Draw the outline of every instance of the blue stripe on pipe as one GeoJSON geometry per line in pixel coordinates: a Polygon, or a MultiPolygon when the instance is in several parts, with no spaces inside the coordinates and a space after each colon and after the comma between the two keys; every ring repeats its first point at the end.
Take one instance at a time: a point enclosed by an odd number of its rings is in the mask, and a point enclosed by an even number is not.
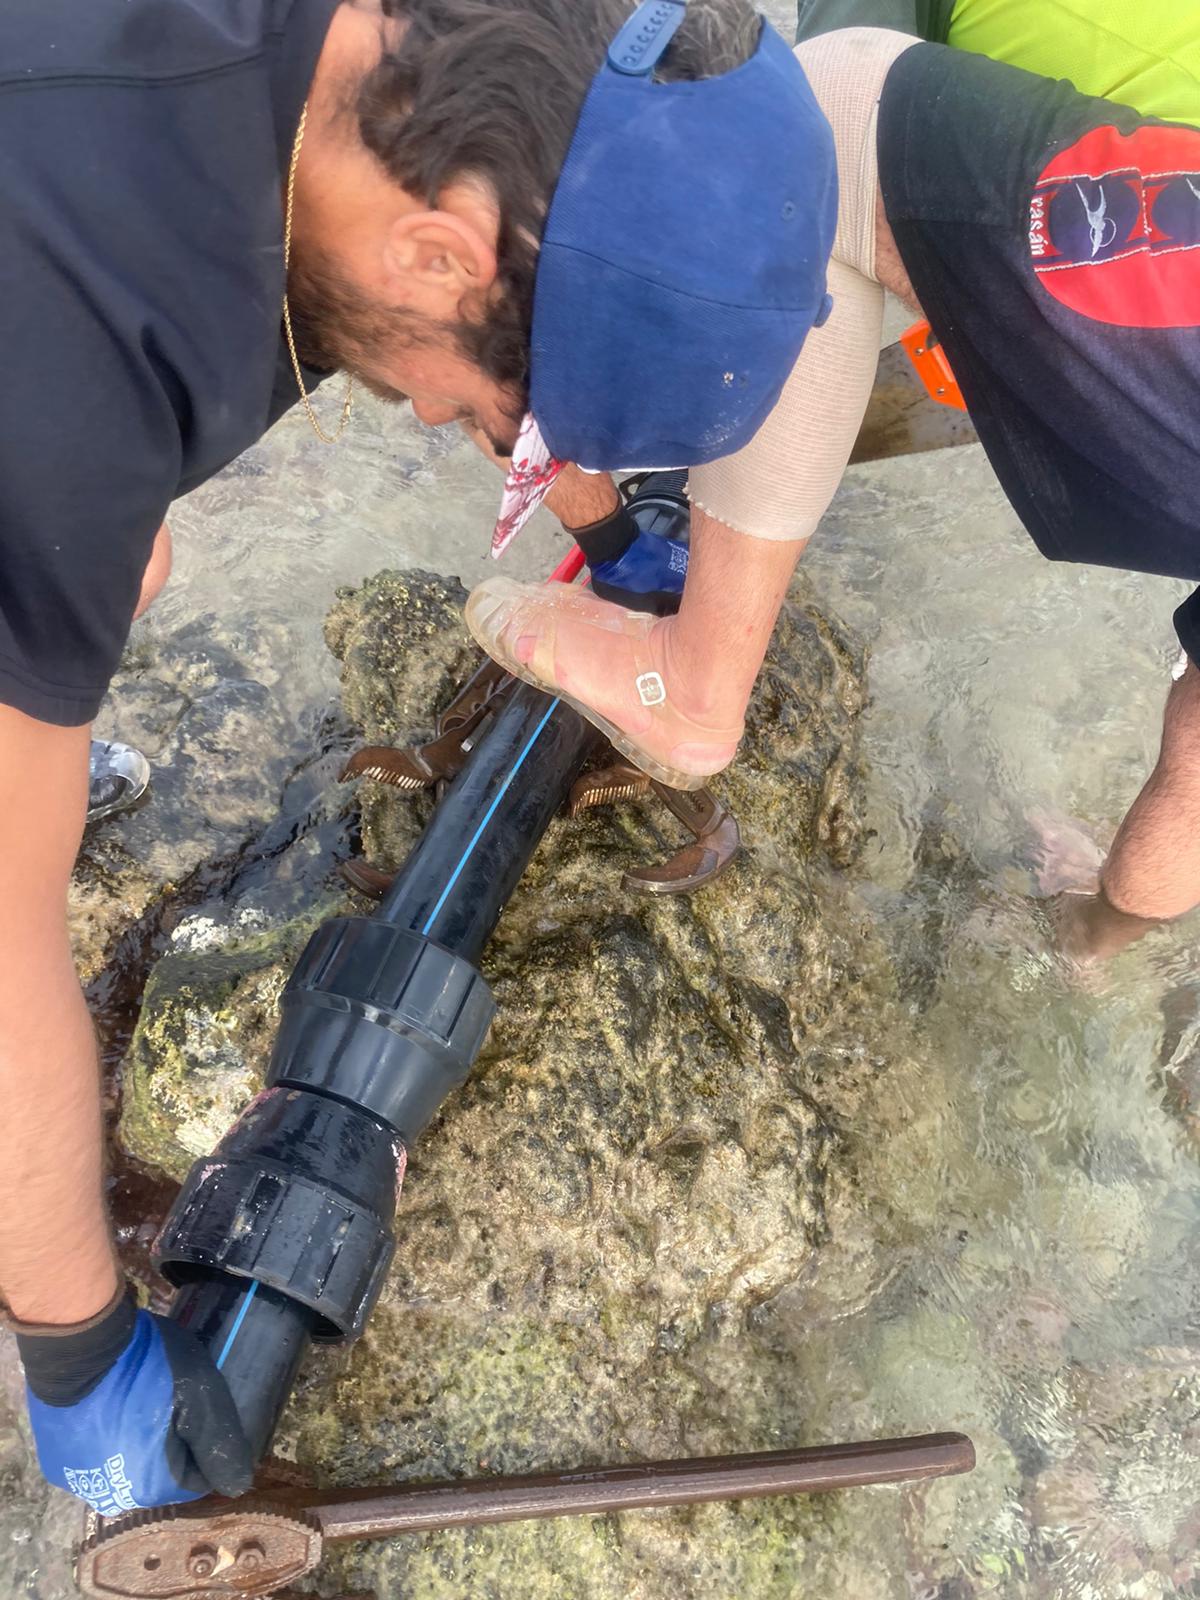
{"type": "Polygon", "coordinates": [[[256,1279],[251,1285],[250,1289],[243,1302],[225,1343],[224,1347],[216,1364],[217,1369],[221,1370],[230,1352],[257,1291],[259,1284],[256,1279]]]}
{"type": "MultiPolygon", "coordinates": [[[[556,697],[526,744],[494,798],[452,874],[421,932],[427,936],[466,865],[491,821],[499,805],[560,703],[556,697]]],[[[258,1287],[258,1282],[254,1281],[239,1311],[216,1365],[218,1370],[222,1368],[233,1346],[258,1287]]]]}
{"type": "Polygon", "coordinates": [[[428,936],[449,895],[484,833],[504,796],[541,735],[560,702],[556,697],[529,739],[493,800],[452,874],[421,932],[428,936]]]}

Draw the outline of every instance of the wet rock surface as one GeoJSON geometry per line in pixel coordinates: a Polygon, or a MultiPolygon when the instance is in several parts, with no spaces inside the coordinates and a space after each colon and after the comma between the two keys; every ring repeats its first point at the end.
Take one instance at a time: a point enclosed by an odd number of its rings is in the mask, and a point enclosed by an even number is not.
{"type": "MultiPolygon", "coordinates": [[[[1194,1159],[1177,1085],[1193,1056],[1194,1006],[1179,998],[1151,1074],[1138,1078],[1147,1036],[1135,1006],[1068,998],[1013,896],[1000,893],[951,810],[928,805],[914,840],[914,882],[891,900],[874,886],[857,757],[865,700],[862,650],[797,584],[752,710],[744,757],[719,786],[742,822],[748,854],[726,880],[685,902],[638,901],[620,889],[621,871],[670,853],[676,825],[649,802],[553,824],[486,955],[501,1011],[477,1070],[412,1154],[398,1224],[397,1266],[364,1341],[308,1360],[277,1446],[320,1483],[394,1482],[961,1428],[975,1437],[981,1464],[972,1477],[912,1488],[444,1534],[337,1551],[320,1577],[323,1593],[365,1588],[418,1600],[832,1595],[885,1600],[1136,1600],[1194,1593],[1200,1466],[1195,1351],[1184,1338],[1197,1265],[1180,1184],[1194,1159]],[[1082,1099],[1068,1065],[1098,1037],[1106,1042],[1082,1099]]],[[[458,621],[463,591],[430,573],[384,573],[338,598],[325,633],[343,668],[344,712],[311,718],[309,761],[296,754],[296,725],[279,734],[287,758],[249,763],[239,740],[276,736],[268,713],[251,732],[201,745],[215,796],[184,828],[170,811],[164,851],[142,902],[144,1006],[125,1062],[120,1147],[167,1181],[159,1199],[227,1125],[262,1076],[279,988],[316,920],[361,905],[339,887],[335,866],[357,839],[368,859],[394,867],[419,833],[431,802],[365,786],[353,797],[333,781],[349,744],[422,735],[475,658],[458,621]]],[[[11,1360],[0,1418],[0,1590],[64,1600],[75,1510],[32,1472],[11,1360]]],[[[179,668],[131,684],[129,706],[172,706],[161,750],[186,752],[179,668]]],[[[101,952],[118,950],[125,868],[114,853],[101,952]]],[[[155,822],[151,809],[115,823],[105,849],[155,822]]],[[[144,1274],[146,1228],[127,1231],[132,1268],[144,1274]]]]}
{"type": "Polygon", "coordinates": [[[153,764],[152,794],[134,811],[88,830],[72,884],[71,917],[76,958],[85,981],[95,978],[111,956],[114,939],[165,893],[176,889],[200,868],[210,868],[238,850],[275,816],[286,773],[297,759],[296,738],[288,720],[286,700],[278,693],[279,667],[272,664],[271,636],[231,638],[209,617],[163,640],[147,629],[126,653],[98,725],[104,736],[118,738],[139,747],[153,764]]]}
{"type": "MultiPolygon", "coordinates": [[[[743,760],[722,786],[741,821],[748,853],[724,882],[685,901],[637,900],[619,887],[622,870],[668,854],[677,840],[672,819],[648,803],[554,824],[505,916],[484,962],[500,1011],[477,1071],[412,1154],[401,1213],[397,1265],[366,1340],[349,1353],[312,1359],[282,1431],[282,1448],[325,1481],[349,1483],[776,1445],[812,1436],[794,1405],[777,1411],[776,1374],[764,1382],[750,1329],[761,1308],[808,1273],[828,1229],[843,1111],[882,1071],[880,1059],[845,1060],[846,1029],[867,1010],[872,946],[845,906],[844,870],[862,847],[855,775],[856,727],[863,703],[863,660],[853,641],[812,606],[802,586],[787,609],[750,718],[743,760]]],[[[259,1082],[270,1043],[273,1002],[314,919],[311,906],[295,916],[214,923],[203,909],[180,923],[152,974],[125,1071],[120,1133],[126,1150],[177,1179],[215,1139],[259,1082]]],[[[634,1558],[605,1521],[432,1540],[368,1552],[361,1574],[383,1593],[486,1592],[517,1562],[527,1573],[522,1593],[679,1593],[679,1584],[799,1571],[794,1532],[814,1511],[787,1505],[687,1514],[639,1527],[634,1558]]],[[[420,735],[478,659],[461,626],[462,589],[432,574],[382,574],[337,601],[325,633],[343,668],[343,707],[367,743],[420,735]]],[[[363,854],[385,868],[397,865],[417,835],[431,803],[364,784],[360,798],[363,854]]]]}

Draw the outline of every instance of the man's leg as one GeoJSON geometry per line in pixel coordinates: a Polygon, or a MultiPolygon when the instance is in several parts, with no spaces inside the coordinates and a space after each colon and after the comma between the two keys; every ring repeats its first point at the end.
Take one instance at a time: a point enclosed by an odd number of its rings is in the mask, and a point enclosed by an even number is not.
{"type": "Polygon", "coordinates": [[[162,591],[170,575],[172,564],[172,540],[168,524],[164,522],[157,532],[143,577],[141,589],[133,620],[141,617],[162,591]]]}

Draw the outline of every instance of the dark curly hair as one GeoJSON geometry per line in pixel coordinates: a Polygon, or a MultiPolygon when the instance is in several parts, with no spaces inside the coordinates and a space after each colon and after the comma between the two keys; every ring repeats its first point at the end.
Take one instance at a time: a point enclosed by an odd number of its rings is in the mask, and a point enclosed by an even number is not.
{"type": "MultiPolygon", "coordinates": [[[[527,390],[534,284],[538,250],[550,201],[590,84],[614,35],[634,9],[633,0],[381,0],[385,16],[403,25],[389,37],[381,60],[362,84],[356,109],[362,140],[398,184],[433,207],[446,187],[465,180],[484,182],[499,206],[498,291],[486,323],[457,330],[466,354],[490,376],[523,394],[527,390]]],[[[744,63],[756,49],[762,24],[750,0],[689,0],[686,18],[665,56],[659,75],[664,79],[697,79],[721,75],[744,63]]]]}

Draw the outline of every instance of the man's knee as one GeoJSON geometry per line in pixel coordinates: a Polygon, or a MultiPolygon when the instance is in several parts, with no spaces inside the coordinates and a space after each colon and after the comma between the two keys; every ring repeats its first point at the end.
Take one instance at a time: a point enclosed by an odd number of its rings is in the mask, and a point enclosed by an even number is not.
{"type": "Polygon", "coordinates": [[[141,590],[134,616],[135,620],[143,614],[157,597],[165,585],[170,574],[172,565],[172,541],[168,525],[164,523],[158,530],[143,577],[141,590]]]}

